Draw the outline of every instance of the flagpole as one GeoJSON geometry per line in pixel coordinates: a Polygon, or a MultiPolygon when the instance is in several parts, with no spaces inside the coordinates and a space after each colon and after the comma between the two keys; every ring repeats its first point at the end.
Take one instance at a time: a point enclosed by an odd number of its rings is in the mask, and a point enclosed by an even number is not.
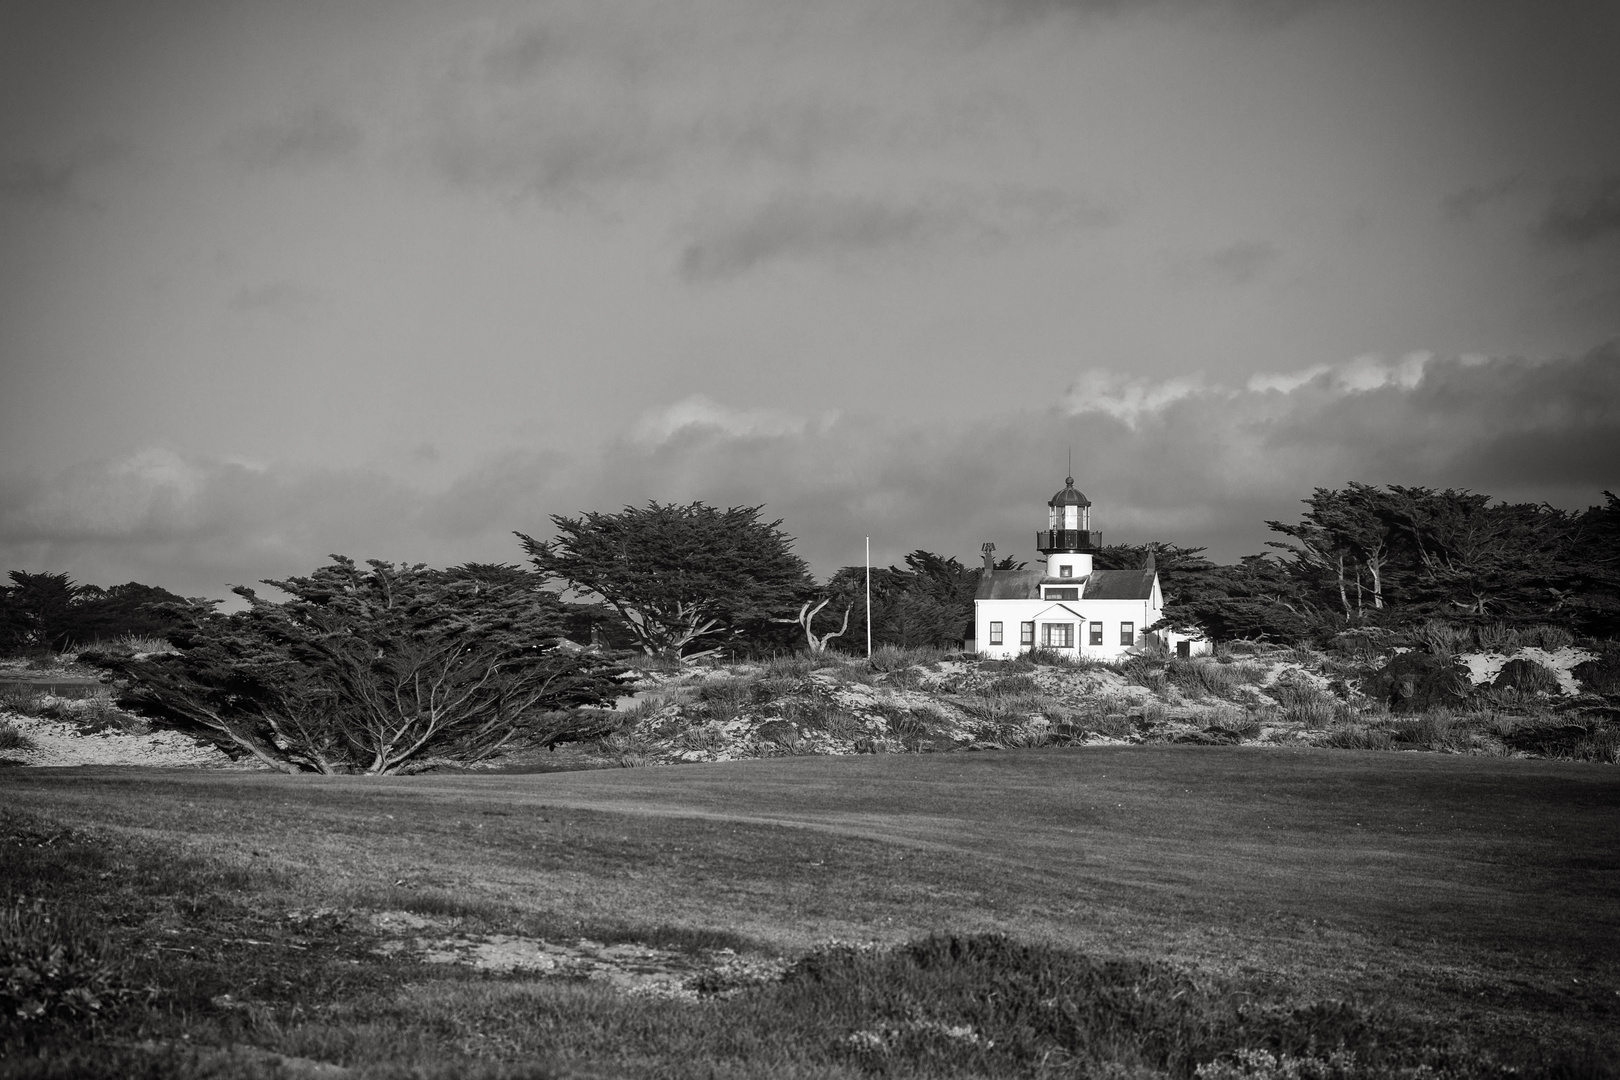
{"type": "Polygon", "coordinates": [[[872,653],[871,611],[871,572],[870,549],[870,536],[866,540],[865,566],[866,572],[866,622],[867,656],[869,660],[872,653]]]}

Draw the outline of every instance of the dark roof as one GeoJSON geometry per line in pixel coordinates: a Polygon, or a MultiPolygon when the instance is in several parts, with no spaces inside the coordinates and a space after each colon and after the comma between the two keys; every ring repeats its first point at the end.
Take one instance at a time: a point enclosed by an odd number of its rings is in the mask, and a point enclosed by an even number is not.
{"type": "Polygon", "coordinates": [[[1020,570],[997,570],[981,576],[976,593],[976,599],[1029,599],[1038,598],[1038,591],[1045,569],[1024,569],[1020,570]]]}
{"type": "Polygon", "coordinates": [[[1058,507],[1071,505],[1082,506],[1088,506],[1092,505],[1083,493],[1074,488],[1074,480],[1071,476],[1066,481],[1066,487],[1054,495],[1049,502],[1049,506],[1058,507]]]}
{"type": "Polygon", "coordinates": [[[1086,581],[1083,599],[1128,600],[1145,600],[1151,598],[1156,572],[1153,568],[1136,570],[1095,570],[1086,581]]]}
{"type": "Polygon", "coordinates": [[[1018,570],[998,570],[980,577],[975,599],[1039,599],[1042,585],[1083,586],[1081,600],[1145,600],[1151,598],[1156,571],[1152,569],[1132,570],[1096,570],[1086,579],[1046,578],[1043,568],[1018,570]]]}

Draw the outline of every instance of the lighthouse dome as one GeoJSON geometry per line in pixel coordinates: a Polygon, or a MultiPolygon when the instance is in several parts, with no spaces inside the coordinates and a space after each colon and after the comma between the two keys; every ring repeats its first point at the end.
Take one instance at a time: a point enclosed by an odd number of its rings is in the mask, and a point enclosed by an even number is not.
{"type": "Polygon", "coordinates": [[[1091,503],[1083,493],[1074,487],[1074,480],[1071,476],[1066,481],[1066,487],[1054,495],[1048,505],[1054,508],[1058,508],[1070,506],[1089,507],[1091,503]]]}

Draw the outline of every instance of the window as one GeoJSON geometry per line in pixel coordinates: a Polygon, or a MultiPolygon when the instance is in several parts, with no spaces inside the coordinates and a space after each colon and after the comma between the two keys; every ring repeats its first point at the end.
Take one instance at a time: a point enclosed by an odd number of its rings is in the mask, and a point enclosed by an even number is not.
{"type": "Polygon", "coordinates": [[[1035,642],[1035,623],[1031,621],[1020,623],[1020,645],[1027,647],[1033,647],[1035,642]]]}
{"type": "Polygon", "coordinates": [[[1003,623],[1000,621],[991,621],[989,624],[989,645],[999,645],[1003,644],[1003,623]]]}
{"type": "Polygon", "coordinates": [[[1073,575],[1073,566],[1065,564],[1059,567],[1059,577],[1064,578],[1071,578],[1073,575]]]}
{"type": "Polygon", "coordinates": [[[1135,644],[1134,637],[1134,622],[1122,622],[1120,630],[1120,644],[1123,646],[1132,646],[1135,644]]]}
{"type": "Polygon", "coordinates": [[[1092,646],[1099,646],[1103,645],[1103,623],[1099,622],[1090,622],[1090,628],[1089,641],[1092,646]]]}
{"type": "Polygon", "coordinates": [[[1044,623],[1042,627],[1042,643],[1045,648],[1072,648],[1074,644],[1074,623],[1044,623]]]}
{"type": "Polygon", "coordinates": [[[1191,647],[1189,641],[1184,640],[1176,643],[1176,650],[1178,658],[1186,659],[1191,657],[1191,647]]]}
{"type": "Polygon", "coordinates": [[[1065,600],[1074,601],[1079,599],[1079,589],[1075,587],[1046,588],[1044,597],[1049,600],[1065,600]]]}

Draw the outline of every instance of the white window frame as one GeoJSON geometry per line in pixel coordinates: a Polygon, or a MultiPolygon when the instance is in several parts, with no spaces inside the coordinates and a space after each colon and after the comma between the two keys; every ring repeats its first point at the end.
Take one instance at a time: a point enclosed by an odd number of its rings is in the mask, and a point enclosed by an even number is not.
{"type": "Polygon", "coordinates": [[[1043,648],[1074,648],[1075,630],[1075,624],[1071,622],[1050,622],[1041,624],[1041,639],[1043,648]],[[1053,641],[1055,636],[1062,640],[1053,641]]]}

